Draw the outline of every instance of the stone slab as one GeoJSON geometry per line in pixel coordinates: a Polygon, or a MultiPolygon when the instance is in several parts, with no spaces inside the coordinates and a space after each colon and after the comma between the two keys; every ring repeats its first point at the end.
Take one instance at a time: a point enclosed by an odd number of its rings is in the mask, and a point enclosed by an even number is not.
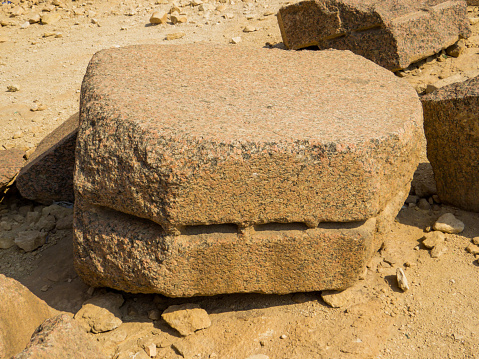
{"type": "Polygon", "coordinates": [[[75,150],[78,127],[79,115],[77,112],[43,139],[38,146],[26,165],[22,169],[17,178],[17,187],[23,197],[45,204],[50,204],[55,201],[74,201],[73,180],[73,175],[75,159],[75,150]]]}
{"type": "MultiPolygon", "coordinates": [[[[392,199],[409,185],[418,162],[419,139],[422,135],[422,108],[414,89],[388,71],[348,51],[292,52],[277,50],[191,44],[175,46],[136,46],[100,51],[91,60],[82,85],[80,120],[76,160],[75,191],[89,204],[106,207],[157,222],[170,234],[180,234],[186,226],[224,224],[233,224],[247,227],[255,224],[303,222],[313,229],[321,222],[364,221],[378,215],[392,199]]],[[[391,212],[394,219],[401,204],[391,212]]]]}
{"type": "Polygon", "coordinates": [[[190,227],[188,233],[178,236],[167,235],[160,226],[150,221],[101,207],[88,205],[78,197],[75,203],[74,262],[77,272],[88,285],[96,287],[108,287],[128,292],[157,293],[172,297],[178,297],[248,292],[271,293],[281,294],[332,289],[343,289],[353,284],[362,272],[370,257],[377,221],[373,218],[364,222],[344,224],[326,224],[314,230],[300,224],[280,224],[260,225],[246,234],[239,234],[236,226],[226,225],[190,227]]]}
{"type": "Polygon", "coordinates": [[[432,93],[421,98],[424,110],[424,125],[427,142],[427,155],[433,170],[437,188],[437,193],[443,203],[447,203],[469,211],[479,212],[479,118],[478,114],[479,108],[479,76],[467,81],[450,85],[437,90],[432,93]]]}
{"type": "Polygon", "coordinates": [[[321,49],[333,48],[343,50],[349,50],[393,71],[405,68],[414,62],[432,55],[453,44],[461,38],[468,38],[471,34],[467,12],[467,5],[465,1],[425,0],[314,0],[304,1],[281,8],[278,14],[278,20],[284,44],[288,49],[299,49],[317,45],[321,49]]]}

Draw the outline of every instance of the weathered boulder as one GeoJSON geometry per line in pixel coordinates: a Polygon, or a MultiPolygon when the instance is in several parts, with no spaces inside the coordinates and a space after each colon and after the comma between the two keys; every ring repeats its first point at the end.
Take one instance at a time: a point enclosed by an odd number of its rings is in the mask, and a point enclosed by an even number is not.
{"type": "Polygon", "coordinates": [[[62,314],[45,320],[35,331],[28,346],[20,353],[12,359],[106,359],[106,356],[102,354],[96,341],[96,339],[87,335],[81,326],[67,314],[62,314]]]}
{"type": "Polygon", "coordinates": [[[421,98],[424,110],[424,126],[427,143],[427,155],[432,167],[437,186],[437,193],[442,202],[450,204],[466,210],[479,212],[479,160],[479,118],[477,114],[479,106],[479,76],[467,81],[444,87],[421,98]]]}
{"type": "Polygon", "coordinates": [[[468,38],[471,33],[467,16],[467,6],[466,1],[426,0],[307,0],[281,8],[278,14],[278,20],[285,47],[292,49],[299,49],[317,45],[321,49],[333,48],[343,50],[349,50],[393,71],[405,68],[414,62],[432,55],[453,44],[461,38],[468,38]]]}
{"type": "Polygon", "coordinates": [[[23,350],[29,341],[35,329],[47,318],[57,315],[58,311],[50,307],[43,301],[38,298],[19,282],[0,274],[0,292],[1,296],[0,305],[0,358],[9,358],[14,355],[23,350]]]}
{"type": "Polygon", "coordinates": [[[76,206],[75,235],[76,267],[86,282],[93,286],[104,285],[128,291],[158,292],[174,296],[256,291],[269,293],[344,288],[353,282],[373,249],[378,247],[374,234],[377,228],[385,229],[397,214],[407,196],[411,179],[418,162],[419,139],[422,134],[422,110],[414,89],[384,69],[348,51],[335,51],[291,53],[278,50],[248,49],[226,46],[189,45],[185,46],[136,46],[99,52],[92,59],[83,82],[75,175],[76,206]],[[175,84],[171,85],[171,74],[175,75],[175,84]]]}
{"type": "Polygon", "coordinates": [[[17,187],[23,197],[45,204],[50,204],[54,201],[74,201],[73,182],[73,176],[75,153],[75,149],[79,117],[77,112],[42,140],[30,158],[28,162],[22,169],[17,178],[17,187]]]}

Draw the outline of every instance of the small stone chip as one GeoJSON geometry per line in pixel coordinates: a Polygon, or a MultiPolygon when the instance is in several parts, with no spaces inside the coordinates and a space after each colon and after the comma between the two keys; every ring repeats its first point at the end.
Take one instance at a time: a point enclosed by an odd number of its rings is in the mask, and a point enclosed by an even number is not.
{"type": "Polygon", "coordinates": [[[396,273],[398,285],[401,290],[405,292],[405,291],[409,290],[409,285],[405,274],[402,268],[397,268],[396,273]]]}
{"type": "Polygon", "coordinates": [[[16,84],[11,84],[13,85],[8,85],[7,88],[7,92],[16,92],[20,91],[20,86],[16,84]]]}
{"type": "Polygon", "coordinates": [[[448,251],[448,247],[443,243],[439,243],[431,250],[430,255],[433,258],[438,258],[448,251]]]}
{"type": "Polygon", "coordinates": [[[173,33],[167,34],[165,39],[168,40],[174,40],[182,38],[186,35],[184,32],[175,32],[177,33],[173,33]]]}
{"type": "Polygon", "coordinates": [[[473,244],[469,244],[467,248],[466,249],[467,252],[475,255],[479,254],[479,246],[473,244]]]}
{"type": "Polygon", "coordinates": [[[230,41],[230,43],[235,44],[237,44],[241,42],[242,41],[241,37],[237,36],[239,37],[233,37],[230,41]]]}
{"type": "Polygon", "coordinates": [[[445,240],[445,234],[439,231],[434,231],[425,235],[425,238],[422,243],[426,248],[431,249],[433,248],[440,243],[443,243],[445,240]]]}
{"type": "Polygon", "coordinates": [[[257,30],[254,26],[250,25],[247,25],[243,30],[243,32],[248,33],[257,31],[257,30]]]}
{"type": "Polygon", "coordinates": [[[165,11],[165,13],[160,12],[156,11],[158,12],[154,12],[150,18],[149,21],[151,24],[166,24],[168,15],[165,11]]]}

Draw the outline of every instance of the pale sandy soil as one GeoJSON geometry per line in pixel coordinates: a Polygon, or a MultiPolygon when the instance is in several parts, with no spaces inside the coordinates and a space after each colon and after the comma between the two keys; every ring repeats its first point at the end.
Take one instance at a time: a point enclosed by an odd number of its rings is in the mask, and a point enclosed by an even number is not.
{"type": "MultiPolygon", "coordinates": [[[[479,268],[477,260],[465,250],[471,239],[479,235],[479,215],[444,206],[438,211],[425,211],[414,208],[403,209],[387,239],[385,248],[374,257],[365,277],[351,296],[352,307],[332,309],[322,300],[319,292],[280,296],[264,295],[227,295],[208,298],[170,299],[161,296],[124,294],[126,301],[122,308],[124,324],[114,332],[95,335],[108,355],[119,353],[124,358],[141,350],[141,341],[153,335],[161,344],[156,358],[245,358],[254,354],[265,354],[272,358],[479,358],[479,268]],[[161,321],[153,322],[145,314],[152,308],[165,309],[169,304],[196,302],[207,310],[212,320],[212,326],[184,339],[179,337],[161,321]],[[433,259],[425,248],[418,245],[426,227],[431,225],[441,213],[454,212],[465,224],[466,230],[459,235],[447,235],[448,252],[439,258],[433,259]],[[404,267],[412,288],[404,293],[397,288],[395,277],[397,267],[404,267]],[[169,344],[182,348],[182,355],[169,344]]],[[[208,18],[196,7],[186,6],[181,8],[189,18],[187,24],[148,26],[148,20],[154,9],[168,10],[172,5],[145,1],[126,2],[93,0],[84,3],[64,1],[64,9],[56,9],[64,18],[52,25],[33,24],[22,30],[20,26],[33,14],[39,12],[50,3],[41,3],[32,8],[25,1],[25,15],[7,19],[10,6],[0,5],[0,18],[14,22],[13,26],[0,27],[0,63],[0,148],[18,147],[26,149],[36,146],[43,137],[78,110],[79,90],[88,61],[96,51],[114,46],[149,43],[167,44],[196,42],[229,43],[232,37],[241,36],[242,42],[234,46],[256,46],[281,45],[281,38],[274,14],[282,4],[275,0],[268,1],[225,3],[226,10],[216,13],[214,9],[222,3],[211,3],[212,7],[208,18]],[[179,31],[185,32],[185,37],[167,42],[165,35],[179,31]],[[35,100],[47,106],[45,111],[30,112],[35,100]],[[5,92],[12,83],[21,87],[19,92],[5,92]],[[251,25],[259,30],[249,33],[243,33],[245,25],[251,25]],[[84,8],[84,15],[73,15],[73,8],[84,8]],[[61,33],[61,37],[42,37],[47,32],[61,33]],[[91,23],[95,18],[101,26],[91,23]]],[[[72,263],[71,244],[72,230],[62,230],[52,234],[47,245],[31,254],[14,247],[0,252],[0,272],[18,280],[54,308],[75,313],[89,296],[88,289],[75,274],[72,263]]],[[[469,38],[467,51],[458,58],[433,59],[405,72],[405,79],[418,88],[457,73],[470,76],[479,70],[479,25],[474,25],[474,37],[469,38]]],[[[1,216],[13,215],[24,202],[14,195],[0,209],[1,216]]],[[[471,7],[471,17],[477,16],[471,7]]],[[[97,288],[93,295],[103,292],[97,288]]]]}

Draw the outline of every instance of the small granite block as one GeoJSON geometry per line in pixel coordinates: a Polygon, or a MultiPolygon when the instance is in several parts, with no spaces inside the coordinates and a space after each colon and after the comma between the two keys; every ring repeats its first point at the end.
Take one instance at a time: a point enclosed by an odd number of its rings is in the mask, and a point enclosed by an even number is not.
{"type": "Polygon", "coordinates": [[[23,197],[45,204],[50,204],[54,201],[74,201],[73,182],[73,175],[75,160],[75,150],[79,117],[77,112],[42,140],[28,162],[22,169],[19,174],[17,180],[17,187],[23,197]]]}
{"type": "Polygon", "coordinates": [[[281,8],[278,14],[278,21],[285,46],[290,49],[298,49],[314,46],[324,49],[333,48],[341,50],[349,50],[393,71],[405,68],[414,62],[435,54],[453,44],[461,38],[468,38],[471,34],[467,12],[467,5],[465,1],[423,0],[312,0],[304,1],[281,8]]]}
{"type": "Polygon", "coordinates": [[[370,258],[377,223],[374,218],[362,222],[326,224],[312,230],[301,224],[276,224],[256,226],[246,234],[239,234],[235,225],[200,226],[189,227],[184,235],[175,236],[167,235],[160,226],[150,221],[104,208],[86,204],[78,197],[75,206],[74,261],[77,272],[88,285],[95,287],[107,287],[134,293],[158,293],[172,297],[177,297],[249,292],[281,294],[329,289],[344,289],[355,282],[370,258]]]}
{"type": "Polygon", "coordinates": [[[427,155],[432,167],[437,187],[437,192],[442,202],[454,205],[465,210],[479,212],[479,117],[478,113],[479,107],[479,76],[467,81],[450,85],[437,90],[421,98],[424,110],[424,125],[427,142],[427,155]]]}
{"type": "Polygon", "coordinates": [[[348,51],[304,52],[192,44],[176,46],[137,46],[101,51],[93,57],[83,82],[76,162],[75,190],[89,203],[152,220],[161,225],[169,234],[180,234],[186,226],[221,224],[233,224],[246,227],[257,224],[302,222],[312,228],[323,222],[363,221],[378,215],[390,200],[409,185],[418,161],[419,139],[422,134],[422,108],[414,89],[388,71],[348,51]]]}

